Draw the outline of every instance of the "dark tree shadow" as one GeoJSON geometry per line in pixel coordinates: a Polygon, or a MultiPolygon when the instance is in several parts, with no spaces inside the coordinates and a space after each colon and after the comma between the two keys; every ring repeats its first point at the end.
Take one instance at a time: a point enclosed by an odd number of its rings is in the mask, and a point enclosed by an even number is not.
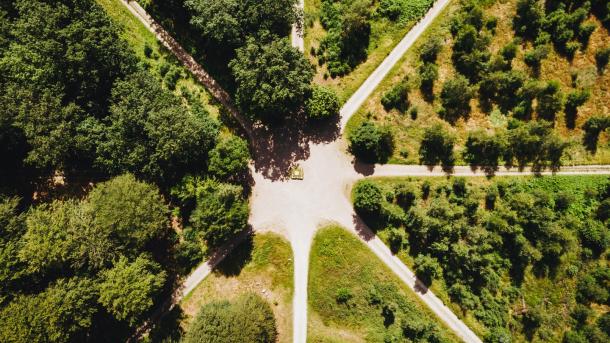
{"type": "Polygon", "coordinates": [[[354,169],[356,172],[364,176],[368,176],[373,175],[375,170],[375,166],[374,164],[366,163],[363,162],[358,160],[359,159],[354,159],[353,163],[354,169]]]}
{"type": "Polygon", "coordinates": [[[161,318],[158,324],[151,328],[148,336],[151,342],[155,343],[158,342],[180,342],[182,337],[184,334],[184,330],[180,324],[185,317],[185,315],[180,307],[181,306],[175,306],[171,311],[161,318]]]}
{"type": "Polygon", "coordinates": [[[296,165],[297,161],[309,158],[310,154],[310,143],[316,144],[329,143],[337,139],[340,135],[339,118],[335,117],[324,121],[308,121],[304,113],[300,113],[288,117],[281,122],[270,125],[257,124],[253,128],[253,141],[252,145],[255,171],[262,173],[267,178],[273,180],[284,180],[288,178],[290,169],[296,165]]]}
{"type": "Polygon", "coordinates": [[[241,272],[245,265],[249,263],[252,258],[253,244],[253,235],[248,234],[246,238],[240,243],[216,266],[215,271],[225,276],[238,276],[241,272]]]}
{"type": "Polygon", "coordinates": [[[374,232],[370,229],[362,219],[357,214],[353,214],[353,221],[355,229],[358,235],[364,240],[368,242],[368,241],[372,240],[375,236],[374,232]]]}

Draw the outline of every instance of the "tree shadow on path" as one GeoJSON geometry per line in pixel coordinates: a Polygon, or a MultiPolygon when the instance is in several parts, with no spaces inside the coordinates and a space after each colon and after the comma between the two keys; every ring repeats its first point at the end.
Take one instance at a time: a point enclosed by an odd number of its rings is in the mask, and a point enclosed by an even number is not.
{"type": "Polygon", "coordinates": [[[331,143],[340,137],[339,117],[335,117],[329,120],[319,121],[312,121],[307,119],[303,113],[286,118],[283,122],[272,125],[254,125],[253,130],[253,141],[252,145],[254,158],[254,165],[256,172],[260,172],[264,177],[275,181],[288,179],[290,169],[295,166],[297,161],[309,159],[310,153],[310,143],[316,144],[331,143]]]}

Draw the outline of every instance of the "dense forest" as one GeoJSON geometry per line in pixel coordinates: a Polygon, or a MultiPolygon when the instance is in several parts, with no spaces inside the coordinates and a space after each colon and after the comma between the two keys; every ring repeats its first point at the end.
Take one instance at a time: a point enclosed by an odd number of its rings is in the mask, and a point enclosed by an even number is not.
{"type": "Polygon", "coordinates": [[[3,162],[0,166],[0,342],[123,342],[173,290],[175,280],[185,274],[209,252],[246,228],[248,214],[247,189],[243,188],[250,156],[247,143],[213,115],[217,111],[185,90],[176,91],[176,83],[184,77],[179,68],[163,63],[164,72],[152,70],[149,61],[160,58],[148,44],[141,52],[125,40],[121,24],[111,20],[100,6],[92,0],[0,1],[0,156],[3,162]]]}
{"type": "Polygon", "coordinates": [[[555,168],[564,163],[605,163],[607,159],[606,129],[608,125],[608,59],[610,55],[610,13],[606,1],[554,1],[516,0],[506,1],[462,0],[451,3],[405,57],[401,66],[392,72],[350,124],[350,136],[359,141],[364,139],[380,153],[353,149],[357,157],[374,160],[449,166],[455,164],[467,164],[486,167],[493,172],[499,164],[555,168]],[[394,140],[391,146],[369,134],[373,123],[377,131],[388,130],[394,140]]]}
{"type": "Polygon", "coordinates": [[[608,178],[603,176],[555,176],[551,177],[498,177],[491,180],[483,178],[465,178],[375,179],[362,181],[353,188],[354,208],[399,257],[414,269],[419,278],[447,303],[482,337],[491,342],[521,341],[554,342],[608,342],[610,271],[607,261],[610,236],[608,229],[610,185],[608,178]]]}

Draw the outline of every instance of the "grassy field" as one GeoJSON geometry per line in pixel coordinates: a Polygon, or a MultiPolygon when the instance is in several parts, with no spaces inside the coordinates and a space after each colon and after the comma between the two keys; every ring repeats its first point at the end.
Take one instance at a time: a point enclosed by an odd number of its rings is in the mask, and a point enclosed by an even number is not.
{"type": "MultiPolygon", "coordinates": [[[[342,103],[346,101],[358,88],[383,60],[403,37],[415,23],[415,21],[403,22],[393,22],[387,19],[375,15],[371,21],[371,34],[367,60],[359,65],[351,72],[345,76],[333,78],[323,78],[327,71],[326,64],[320,67],[316,57],[310,54],[310,49],[313,47],[317,48],[324,37],[326,33],[319,20],[321,3],[321,0],[305,0],[305,29],[304,44],[305,52],[313,65],[317,66],[314,82],[331,87],[336,91],[342,103]],[[308,25],[308,20],[311,25],[308,25]]],[[[372,2],[373,11],[378,5],[377,1],[372,2]]]]}
{"type": "MultiPolygon", "coordinates": [[[[587,273],[597,265],[608,266],[603,252],[599,259],[583,258],[583,248],[575,237],[568,250],[561,258],[558,266],[555,270],[542,272],[533,265],[529,265],[524,271],[522,280],[517,280],[507,273],[500,274],[500,289],[511,289],[519,295],[505,305],[504,311],[510,315],[509,328],[514,341],[560,342],[565,331],[571,328],[573,324],[570,314],[576,305],[576,283],[587,273]],[[541,325],[534,333],[525,330],[518,312],[525,303],[528,309],[535,309],[541,312],[541,325]],[[574,272],[575,265],[578,272],[574,272]]],[[[468,197],[477,201],[479,206],[476,223],[469,228],[479,235],[485,235],[483,221],[491,215],[491,211],[485,209],[485,197],[487,189],[494,185],[501,189],[524,192],[529,194],[542,193],[547,194],[556,199],[559,193],[571,194],[572,202],[566,213],[584,221],[599,203],[594,194],[610,181],[607,176],[563,176],[541,177],[526,176],[528,177],[498,177],[491,179],[483,177],[467,178],[468,197]]],[[[440,193],[450,192],[455,178],[433,177],[423,178],[376,178],[370,179],[381,188],[386,198],[390,199],[398,185],[412,186],[417,192],[417,200],[412,207],[426,212],[440,193]],[[424,199],[421,189],[424,184],[430,185],[430,196],[424,199]]],[[[485,336],[489,329],[477,319],[475,311],[465,309],[451,299],[448,291],[451,284],[447,284],[445,276],[434,280],[430,288],[446,304],[469,326],[481,337],[485,336]]],[[[408,243],[395,253],[410,268],[415,268],[414,258],[422,248],[411,245],[410,238],[412,234],[407,224],[400,228],[406,230],[408,243]]],[[[377,235],[390,247],[390,230],[385,222],[368,224],[377,227],[377,235]]],[[[593,318],[610,310],[609,306],[592,304],[593,318]]],[[[503,196],[501,200],[497,200],[496,208],[505,206],[503,196]]],[[[462,238],[458,245],[468,246],[467,240],[462,238]]],[[[386,201],[384,206],[399,207],[386,201]]],[[[573,228],[569,235],[578,236],[573,228]]],[[[450,207],[456,214],[459,210],[455,207],[450,207]]],[[[456,243],[444,242],[451,247],[456,243]]],[[[456,195],[450,194],[447,198],[452,199],[456,195]]],[[[444,266],[445,272],[451,268],[444,266]]]]}
{"type": "Polygon", "coordinates": [[[279,342],[284,343],[292,342],[292,312],[293,274],[292,251],[289,243],[279,236],[272,234],[257,234],[252,240],[248,240],[236,248],[217,268],[213,273],[209,276],[180,303],[180,315],[178,321],[179,325],[175,330],[188,330],[188,325],[197,313],[200,307],[210,302],[223,299],[232,300],[244,293],[249,292],[258,293],[270,303],[276,318],[279,336],[279,342]]]}
{"type": "MultiPolygon", "coordinates": [[[[390,342],[403,341],[401,330],[402,322],[418,321],[433,325],[435,318],[406,285],[402,284],[398,278],[370,252],[366,246],[355,237],[340,227],[333,226],[322,229],[314,239],[310,260],[309,287],[309,315],[308,342],[390,342]]],[[[436,330],[438,335],[450,341],[460,341],[448,330],[437,321],[436,330]]]]}
{"type": "Polygon", "coordinates": [[[219,106],[203,86],[198,83],[193,77],[168,50],[159,43],[154,35],[122,4],[120,0],[96,0],[102,7],[113,21],[122,28],[122,36],[129,44],[138,58],[142,65],[147,66],[148,70],[162,82],[163,78],[160,71],[163,68],[173,68],[179,71],[180,77],[176,85],[174,92],[185,100],[188,99],[196,100],[203,104],[210,113],[216,117],[219,115],[219,106]],[[150,47],[150,53],[145,54],[145,46],[150,47]]]}
{"type": "MultiPolygon", "coordinates": [[[[507,126],[507,118],[495,109],[486,114],[480,107],[476,97],[471,102],[472,111],[467,121],[461,119],[453,126],[440,119],[437,114],[440,107],[438,96],[444,82],[455,77],[456,72],[451,62],[452,48],[452,38],[448,27],[452,17],[460,7],[459,0],[454,0],[420,38],[391,72],[348,124],[348,132],[363,121],[369,120],[389,126],[394,134],[396,146],[390,163],[419,164],[418,151],[424,128],[440,122],[457,136],[456,149],[457,164],[464,164],[460,153],[470,130],[482,128],[490,131],[507,126]],[[418,67],[421,63],[418,55],[420,46],[432,36],[443,37],[443,48],[437,60],[439,77],[434,86],[435,100],[425,100],[419,89],[418,67]],[[413,120],[408,114],[400,114],[397,110],[385,111],[380,101],[384,93],[406,77],[410,86],[409,98],[411,105],[418,109],[417,119],[413,120]]],[[[564,157],[564,164],[587,164],[610,163],[610,149],[606,133],[600,136],[599,148],[595,156],[586,151],[581,143],[583,134],[581,126],[590,116],[598,114],[610,114],[610,71],[598,76],[596,69],[594,55],[597,48],[608,45],[610,41],[608,32],[595,17],[592,16],[585,21],[595,23],[598,27],[592,34],[588,47],[584,52],[578,51],[572,62],[557,54],[553,49],[547,58],[543,60],[539,80],[558,80],[565,95],[574,88],[572,82],[573,74],[577,77],[576,86],[590,89],[591,97],[579,110],[575,129],[568,129],[565,124],[564,113],[559,113],[555,121],[555,130],[571,143],[564,157]]],[[[496,17],[498,24],[489,49],[492,54],[497,53],[501,47],[513,39],[512,18],[515,12],[516,0],[490,1],[494,4],[485,8],[484,18],[496,17]]],[[[520,47],[513,64],[513,69],[528,72],[528,68],[523,61],[524,48],[530,48],[531,42],[520,47]]]]}

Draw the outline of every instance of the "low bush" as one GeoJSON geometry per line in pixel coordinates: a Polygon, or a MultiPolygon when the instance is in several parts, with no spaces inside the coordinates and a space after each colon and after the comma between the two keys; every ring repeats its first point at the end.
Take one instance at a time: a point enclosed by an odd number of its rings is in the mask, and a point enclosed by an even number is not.
{"type": "Polygon", "coordinates": [[[323,119],[335,116],[339,114],[340,104],[338,97],[332,89],[322,86],[313,86],[311,97],[307,100],[305,109],[309,118],[316,119],[323,119]]]}
{"type": "Polygon", "coordinates": [[[364,122],[352,132],[349,138],[350,145],[349,146],[350,151],[356,158],[368,163],[385,162],[392,155],[394,146],[393,138],[391,132],[385,127],[380,127],[370,122],[364,122]]]}

